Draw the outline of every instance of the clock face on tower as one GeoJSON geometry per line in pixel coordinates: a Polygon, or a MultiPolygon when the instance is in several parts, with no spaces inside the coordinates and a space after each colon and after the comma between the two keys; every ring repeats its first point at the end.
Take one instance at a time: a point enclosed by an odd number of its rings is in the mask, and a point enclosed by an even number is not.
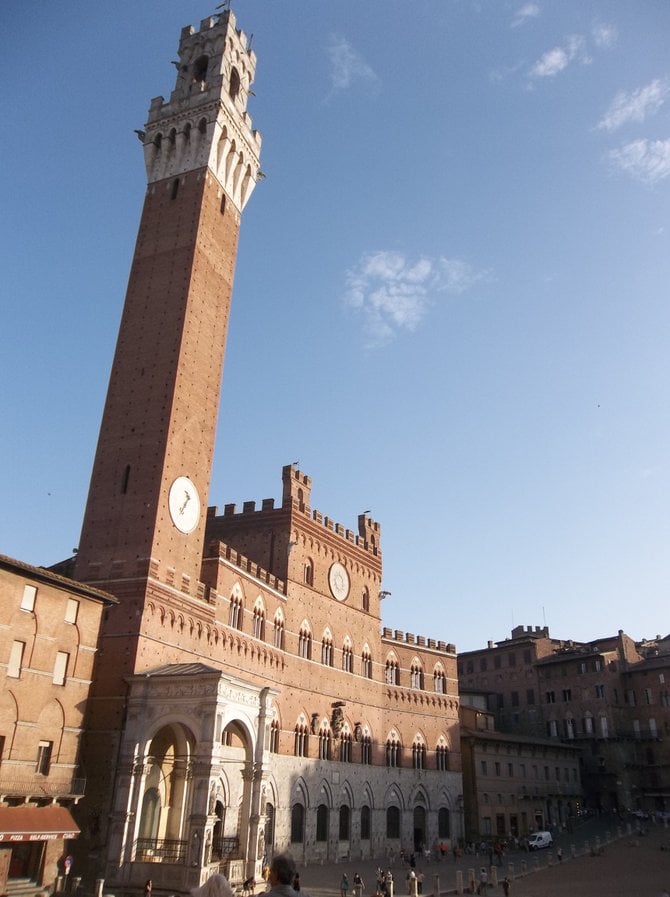
{"type": "Polygon", "coordinates": [[[168,500],[168,505],[171,518],[174,525],[182,534],[192,533],[198,524],[200,516],[200,499],[196,488],[192,481],[186,476],[180,476],[174,480],[170,488],[168,500]]]}
{"type": "Polygon", "coordinates": [[[347,598],[349,591],[349,577],[347,572],[342,564],[336,562],[330,568],[328,578],[330,589],[333,596],[339,601],[343,601],[347,598]]]}

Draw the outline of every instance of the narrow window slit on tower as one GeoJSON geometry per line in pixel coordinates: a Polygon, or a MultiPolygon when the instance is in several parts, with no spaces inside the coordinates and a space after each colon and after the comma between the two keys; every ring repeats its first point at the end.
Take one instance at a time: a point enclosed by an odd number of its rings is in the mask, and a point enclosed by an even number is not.
{"type": "Polygon", "coordinates": [[[178,193],[179,187],[179,178],[175,178],[172,183],[171,188],[171,198],[172,200],[176,199],[178,193]]]}
{"type": "Polygon", "coordinates": [[[122,493],[127,494],[131,468],[128,464],[125,469],[123,478],[122,487],[122,493]]]}

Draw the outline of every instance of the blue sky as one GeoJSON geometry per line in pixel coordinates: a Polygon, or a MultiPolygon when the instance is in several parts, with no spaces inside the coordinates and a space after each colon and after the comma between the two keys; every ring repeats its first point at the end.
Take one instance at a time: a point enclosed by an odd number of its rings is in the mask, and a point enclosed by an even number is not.
{"type": "MultiPolygon", "coordinates": [[[[556,638],[594,639],[624,629],[637,638],[668,632],[670,513],[669,323],[670,247],[670,5],[664,0],[576,0],[525,2],[498,0],[340,0],[241,0],[233,7],[259,58],[250,115],[263,135],[262,167],[266,175],[244,210],[210,505],[281,496],[281,466],[296,461],[313,479],[313,506],[351,528],[366,509],[383,527],[385,625],[475,648],[505,637],[513,625],[547,624],[556,638]]],[[[145,186],[141,147],[133,131],[143,127],[151,97],[171,92],[179,30],[215,11],[200,0],[48,4],[27,1],[2,4],[5,123],[0,139],[2,191],[3,317],[0,461],[4,475],[0,551],[32,563],[49,564],[69,555],[77,544],[104,397],[145,186]]]]}

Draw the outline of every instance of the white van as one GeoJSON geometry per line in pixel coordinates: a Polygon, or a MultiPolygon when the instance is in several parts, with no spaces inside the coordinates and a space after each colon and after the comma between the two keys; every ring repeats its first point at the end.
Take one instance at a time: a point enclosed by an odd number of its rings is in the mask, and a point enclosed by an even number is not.
{"type": "Polygon", "coordinates": [[[551,833],[548,831],[539,831],[529,836],[528,843],[529,850],[534,850],[551,847],[553,844],[553,839],[551,833]]]}

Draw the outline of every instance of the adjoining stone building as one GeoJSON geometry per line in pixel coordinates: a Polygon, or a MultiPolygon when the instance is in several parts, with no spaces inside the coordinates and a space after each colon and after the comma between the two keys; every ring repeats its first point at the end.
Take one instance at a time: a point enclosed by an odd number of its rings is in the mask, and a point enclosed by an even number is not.
{"type": "Polygon", "coordinates": [[[470,842],[525,838],[531,832],[570,824],[569,820],[581,810],[582,792],[580,777],[580,751],[577,747],[550,740],[496,731],[494,715],[486,709],[484,700],[479,696],[462,693],[461,698],[461,743],[463,770],[464,817],[465,839],[470,842]]]}
{"type": "Polygon", "coordinates": [[[510,639],[488,645],[486,649],[458,654],[460,691],[477,690],[485,694],[499,731],[538,736],[581,747],[581,775],[585,804],[592,809],[670,811],[670,700],[667,686],[670,656],[664,639],[638,643],[623,632],[589,642],[550,639],[547,628],[515,627],[510,639]]]}
{"type": "Polygon", "coordinates": [[[8,884],[16,894],[20,881],[31,894],[42,887],[53,888],[57,876],[65,870],[60,862],[80,833],[71,812],[85,792],[85,771],[79,765],[84,710],[89,692],[101,618],[105,609],[114,606],[115,599],[99,590],[4,556],[0,556],[0,747],[0,893],[7,893],[8,884]]]}

